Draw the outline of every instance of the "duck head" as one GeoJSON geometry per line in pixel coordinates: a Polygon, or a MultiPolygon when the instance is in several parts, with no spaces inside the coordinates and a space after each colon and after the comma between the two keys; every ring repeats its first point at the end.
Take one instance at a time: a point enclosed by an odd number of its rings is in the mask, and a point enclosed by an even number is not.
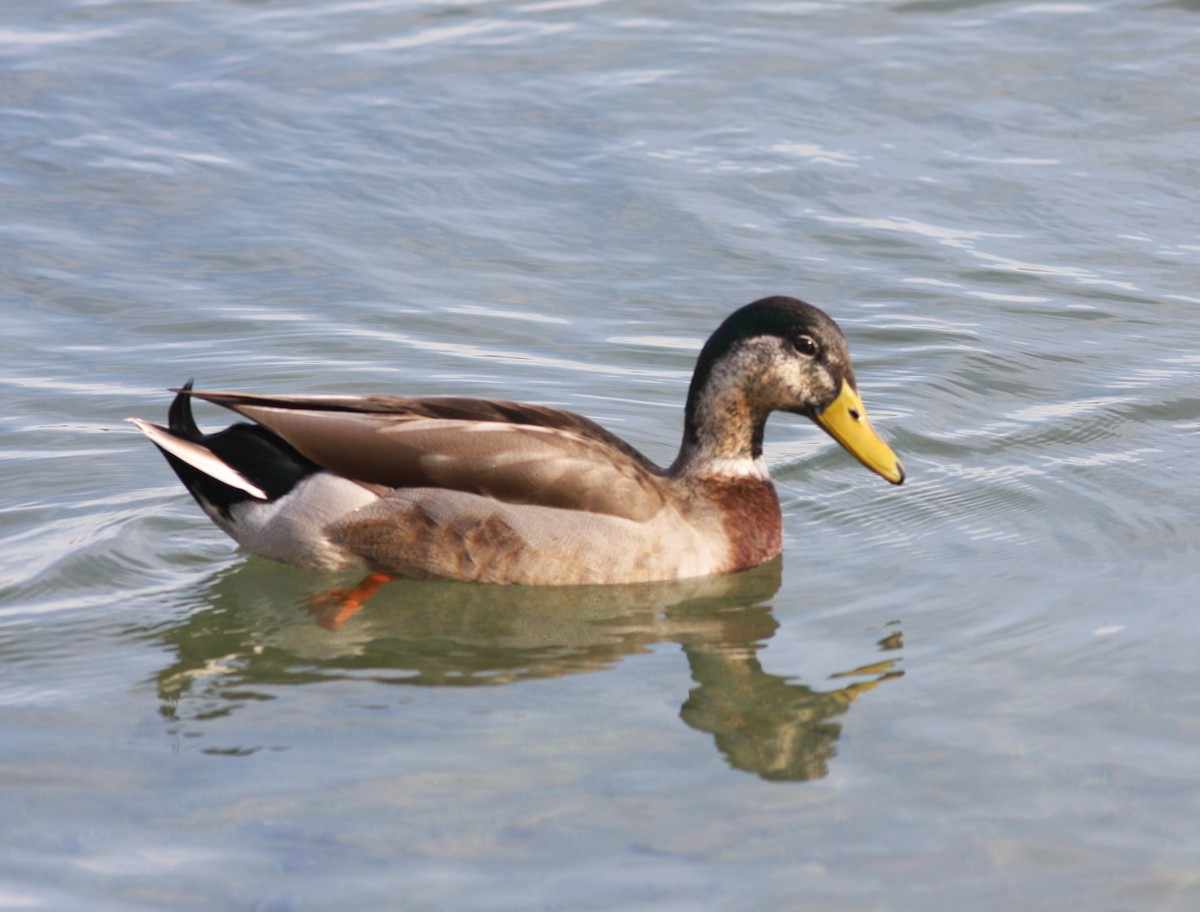
{"type": "Polygon", "coordinates": [[[761,457],[764,425],[772,411],[784,411],[808,416],[860,462],[893,484],[902,484],[906,473],[895,454],[871,427],[857,385],[845,337],[833,319],[816,307],[790,297],[776,296],[757,301],[735,311],[715,331],[701,351],[689,391],[685,421],[684,444],[673,472],[710,465],[754,465],[758,473],[766,475],[761,457]]]}

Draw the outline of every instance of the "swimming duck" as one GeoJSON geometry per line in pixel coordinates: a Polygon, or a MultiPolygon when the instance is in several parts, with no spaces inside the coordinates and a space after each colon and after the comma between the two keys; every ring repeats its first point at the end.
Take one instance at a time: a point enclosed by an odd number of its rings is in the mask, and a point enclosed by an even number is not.
{"type": "Polygon", "coordinates": [[[702,347],[688,393],[681,450],[669,469],[657,466],[623,440],[581,415],[538,405],[460,397],[408,398],[389,396],[279,396],[177,389],[166,428],[140,419],[129,419],[158,447],[197,502],[219,527],[251,553],[295,565],[329,569],[361,568],[390,576],[528,584],[610,584],[678,579],[739,571],[773,559],[782,549],[782,512],[762,454],[765,421],[774,410],[808,416],[868,468],[897,486],[906,478],[899,459],[871,428],[857,387],[844,334],[826,313],[801,301],[776,295],[732,312],[702,347]],[[208,435],[200,431],[191,413],[192,398],[221,405],[250,420],[208,435]]]}

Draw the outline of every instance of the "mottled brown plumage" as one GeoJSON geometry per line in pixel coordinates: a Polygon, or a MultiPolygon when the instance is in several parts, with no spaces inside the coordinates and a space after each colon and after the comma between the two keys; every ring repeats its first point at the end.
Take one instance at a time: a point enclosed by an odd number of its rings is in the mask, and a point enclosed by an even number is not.
{"type": "Polygon", "coordinates": [[[868,425],[841,332],[827,314],[790,298],[768,298],[741,309],[726,320],[702,349],[687,401],[683,445],[670,469],[656,466],[626,442],[586,418],[558,409],[521,403],[463,398],[305,397],[179,390],[168,428],[134,420],[160,448],[213,521],[253,552],[306,566],[364,568],[399,576],[535,584],[614,583],[673,579],[739,571],[775,557],[782,547],[782,523],[778,500],[762,458],[763,427],[772,410],[793,411],[812,418],[872,469],[897,484],[904,478],[899,462],[868,425]],[[254,422],[206,436],[194,425],[188,404],[193,397],[221,405],[254,422]]]}

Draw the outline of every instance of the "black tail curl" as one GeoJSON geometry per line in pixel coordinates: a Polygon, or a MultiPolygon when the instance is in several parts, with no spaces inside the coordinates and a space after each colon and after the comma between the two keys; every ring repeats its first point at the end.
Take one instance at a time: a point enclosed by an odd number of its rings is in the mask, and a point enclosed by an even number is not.
{"type": "MultiPolygon", "coordinates": [[[[268,501],[274,501],[284,496],[303,480],[319,471],[320,467],[305,457],[276,434],[256,424],[239,422],[212,434],[203,434],[196,422],[191,408],[193,380],[189,379],[177,392],[169,410],[169,429],[173,435],[206,448],[221,461],[266,494],[268,501]]],[[[163,450],[163,454],[177,475],[202,508],[214,507],[226,517],[235,504],[257,499],[245,491],[217,479],[175,455],[163,450]]]]}

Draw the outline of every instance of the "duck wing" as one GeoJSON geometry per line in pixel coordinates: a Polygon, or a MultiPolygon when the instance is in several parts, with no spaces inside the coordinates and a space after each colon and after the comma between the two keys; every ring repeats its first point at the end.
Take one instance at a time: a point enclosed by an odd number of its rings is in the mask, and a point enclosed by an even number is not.
{"type": "Polygon", "coordinates": [[[268,429],[327,471],[361,482],[398,488],[437,487],[482,495],[511,504],[534,504],[617,516],[641,522],[651,518],[665,505],[663,471],[623,440],[584,417],[563,410],[512,402],[454,397],[412,399],[389,396],[347,397],[268,396],[196,390],[180,392],[226,407],[268,429]]]}

